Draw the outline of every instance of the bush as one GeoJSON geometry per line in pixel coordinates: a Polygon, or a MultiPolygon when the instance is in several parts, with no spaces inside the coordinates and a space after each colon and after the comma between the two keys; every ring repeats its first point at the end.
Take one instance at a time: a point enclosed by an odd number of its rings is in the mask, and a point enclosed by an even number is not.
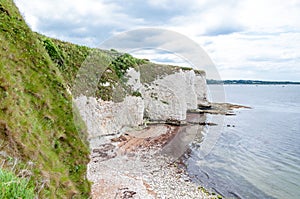
{"type": "Polygon", "coordinates": [[[141,97],[142,97],[142,94],[138,91],[133,91],[132,94],[132,96],[141,97]]]}
{"type": "Polygon", "coordinates": [[[64,61],[62,53],[59,48],[55,45],[51,39],[48,38],[43,41],[44,46],[48,53],[52,61],[57,64],[59,68],[63,71],[65,67],[64,62],[64,61]]]}
{"type": "Polygon", "coordinates": [[[35,198],[34,189],[34,187],[29,184],[29,180],[28,179],[16,177],[14,173],[1,169],[0,170],[0,198],[5,199],[20,199],[18,198],[27,199],[31,199],[35,198]]]}
{"type": "Polygon", "coordinates": [[[115,70],[117,75],[119,78],[123,77],[126,72],[130,67],[135,68],[139,65],[140,65],[146,62],[145,61],[141,59],[134,58],[134,57],[127,53],[126,53],[119,56],[114,60],[113,60],[111,64],[115,70]]]}

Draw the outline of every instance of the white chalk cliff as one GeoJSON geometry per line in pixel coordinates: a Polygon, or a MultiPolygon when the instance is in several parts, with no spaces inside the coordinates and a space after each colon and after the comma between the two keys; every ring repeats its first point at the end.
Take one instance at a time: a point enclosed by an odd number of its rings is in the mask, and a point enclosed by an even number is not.
{"type": "Polygon", "coordinates": [[[141,96],[126,96],[122,102],[103,101],[103,100],[92,97],[80,96],[75,98],[75,102],[81,115],[87,126],[90,138],[116,133],[127,127],[137,127],[143,124],[145,119],[150,120],[172,120],[185,121],[187,110],[197,108],[199,104],[206,103],[207,95],[206,81],[205,72],[201,71],[188,70],[178,69],[170,74],[158,75],[155,79],[148,82],[143,82],[141,79],[142,75],[147,75],[147,73],[141,74],[141,72],[131,68],[127,71],[126,75],[127,79],[126,83],[130,88],[141,96]]]}

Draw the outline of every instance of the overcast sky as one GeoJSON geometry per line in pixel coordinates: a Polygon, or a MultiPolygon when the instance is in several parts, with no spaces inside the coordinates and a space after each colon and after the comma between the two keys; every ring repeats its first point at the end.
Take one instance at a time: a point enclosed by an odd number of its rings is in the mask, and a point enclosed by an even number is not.
{"type": "MultiPolygon", "coordinates": [[[[162,28],[175,31],[188,37],[196,42],[206,51],[217,67],[222,79],[247,79],[280,80],[300,81],[300,0],[193,0],[147,0],[143,1],[133,0],[87,0],[83,1],[75,0],[14,0],[28,24],[33,30],[49,36],[84,45],[96,47],[102,42],[110,37],[121,32],[145,27],[162,28]]],[[[153,53],[149,58],[163,61],[164,57],[153,53]]],[[[170,57],[166,58],[170,61],[170,57]]]]}

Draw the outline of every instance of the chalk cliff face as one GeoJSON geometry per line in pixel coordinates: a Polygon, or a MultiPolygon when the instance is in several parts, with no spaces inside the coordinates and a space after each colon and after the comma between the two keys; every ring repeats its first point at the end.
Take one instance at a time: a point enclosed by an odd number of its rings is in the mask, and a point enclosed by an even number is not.
{"type": "Polygon", "coordinates": [[[204,73],[199,75],[192,70],[186,71],[179,70],[175,73],[156,80],[147,85],[146,83],[144,90],[141,93],[144,98],[145,106],[145,116],[152,120],[165,120],[169,119],[182,121],[186,119],[186,114],[187,110],[192,109],[196,109],[198,104],[206,100],[206,82],[204,73]]]}
{"type": "Polygon", "coordinates": [[[126,85],[139,94],[138,97],[132,96],[125,97],[123,101],[118,103],[110,101],[105,101],[91,97],[81,96],[76,98],[75,102],[84,121],[86,122],[90,138],[117,133],[126,127],[136,127],[143,124],[144,120],[157,121],[173,120],[184,121],[186,118],[186,112],[190,109],[196,109],[199,104],[206,102],[207,95],[205,73],[201,71],[187,70],[179,69],[170,74],[160,75],[155,80],[148,82],[142,82],[141,79],[144,74],[132,68],[127,71],[126,78],[126,85]]]}
{"type": "Polygon", "coordinates": [[[89,134],[89,138],[93,138],[105,135],[113,134],[119,132],[122,128],[127,127],[135,127],[143,123],[144,102],[141,97],[127,96],[124,101],[119,103],[115,103],[111,101],[105,101],[91,97],[81,96],[77,98],[76,97],[75,102],[77,107],[83,120],[86,124],[88,129],[89,134]]]}

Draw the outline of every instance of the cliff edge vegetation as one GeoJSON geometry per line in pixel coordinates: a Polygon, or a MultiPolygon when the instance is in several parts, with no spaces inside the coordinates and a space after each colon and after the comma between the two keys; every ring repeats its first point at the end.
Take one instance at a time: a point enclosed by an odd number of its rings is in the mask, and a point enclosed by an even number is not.
{"type": "MultiPolygon", "coordinates": [[[[17,177],[25,178],[28,187],[34,187],[34,193],[41,198],[89,198],[90,184],[86,178],[86,166],[89,161],[89,150],[85,138],[85,126],[81,123],[75,125],[72,112],[72,99],[66,88],[68,84],[65,80],[69,73],[63,73],[59,67],[61,62],[56,63],[44,47],[45,43],[40,40],[38,35],[30,30],[12,0],[1,0],[0,5],[0,55],[1,59],[0,64],[0,150],[1,176],[10,171],[17,177]]],[[[73,51],[69,59],[62,58],[63,63],[73,65],[69,60],[80,63],[81,60],[76,60],[73,56],[78,57],[73,51]]],[[[88,53],[88,48],[80,47],[79,53],[88,53]]]]}

